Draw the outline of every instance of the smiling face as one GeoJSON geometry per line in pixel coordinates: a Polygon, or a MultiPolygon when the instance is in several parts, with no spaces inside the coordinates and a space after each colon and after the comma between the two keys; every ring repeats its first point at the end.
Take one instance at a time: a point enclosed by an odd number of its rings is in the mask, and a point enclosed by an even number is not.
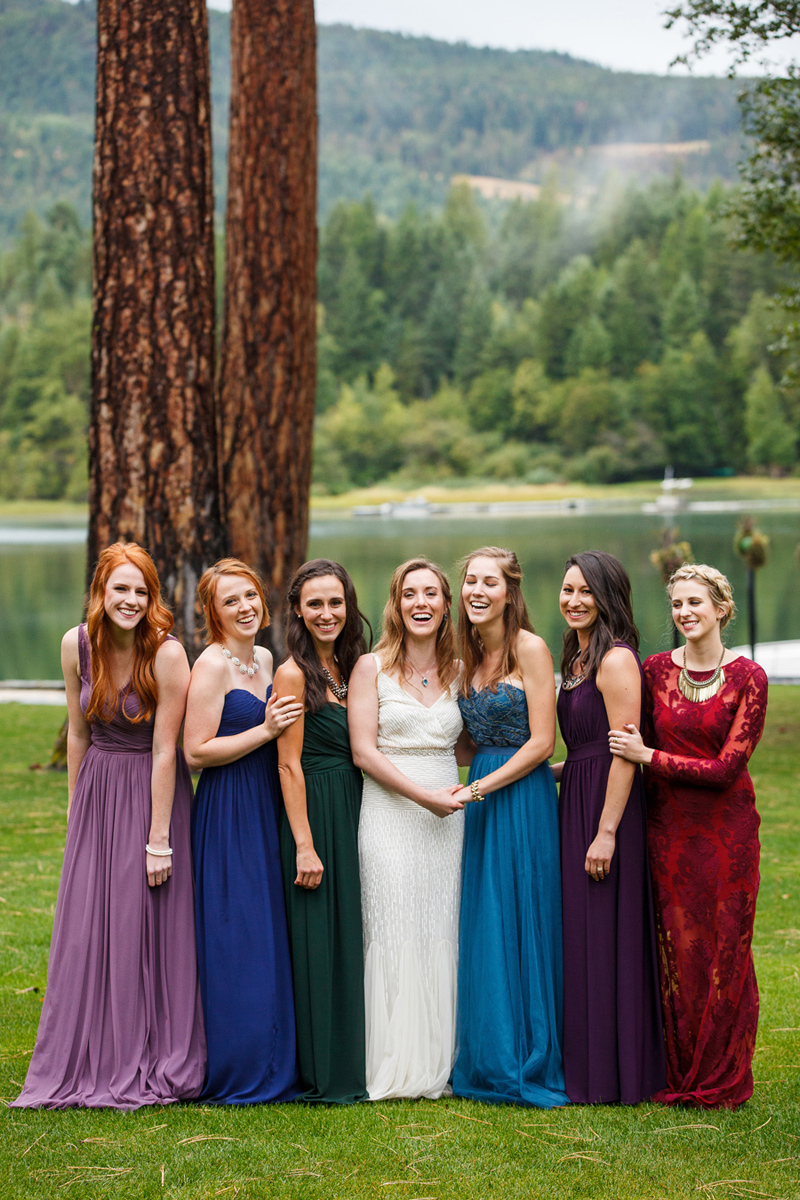
{"type": "Polygon", "coordinates": [[[400,596],[400,614],[405,629],[414,636],[420,638],[436,634],[444,617],[446,605],[440,581],[435,573],[426,567],[408,572],[403,580],[400,596]]]}
{"type": "Polygon", "coordinates": [[[346,604],[343,584],[336,576],[328,575],[309,579],[303,584],[295,611],[305,624],[315,643],[322,645],[332,645],[344,628],[346,618],[346,604]]]}
{"type": "Polygon", "coordinates": [[[491,557],[479,555],[468,563],[461,594],[469,620],[474,624],[484,626],[504,617],[508,596],[508,587],[498,561],[491,557]]]}
{"type": "Polygon", "coordinates": [[[254,636],[260,627],[263,614],[263,607],[257,590],[247,577],[238,575],[224,575],[219,578],[213,602],[216,616],[224,638],[246,639],[254,636]]]}
{"type": "Polygon", "coordinates": [[[123,562],[112,571],[107,581],[104,594],[104,611],[109,620],[121,630],[128,631],[134,630],[146,613],[149,601],[149,595],[144,576],[141,570],[130,562],[123,562]]]}
{"type": "Polygon", "coordinates": [[[597,620],[598,612],[595,599],[580,569],[573,565],[567,571],[563,580],[559,603],[561,612],[569,627],[579,633],[589,633],[597,620]]]}
{"type": "Polygon", "coordinates": [[[719,630],[721,621],[726,614],[725,609],[714,604],[707,586],[699,579],[677,580],[672,587],[671,598],[672,617],[678,629],[689,642],[697,642],[719,630]]]}

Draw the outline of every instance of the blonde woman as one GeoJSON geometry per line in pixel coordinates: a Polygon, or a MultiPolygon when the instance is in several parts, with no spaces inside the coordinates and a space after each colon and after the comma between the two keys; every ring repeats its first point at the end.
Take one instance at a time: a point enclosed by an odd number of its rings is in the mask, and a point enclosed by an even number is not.
{"type": "Polygon", "coordinates": [[[634,724],[609,731],[611,753],[647,768],[649,852],[654,885],[666,1041],[667,1087],[654,1098],[669,1104],[688,1104],[700,1107],[737,1107],[753,1094],[752,1060],[758,1020],[758,994],[751,946],[759,877],[759,819],[747,763],[763,732],[767,701],[767,677],[757,664],[724,648],[721,632],[736,611],[728,578],[712,566],[689,564],[674,573],[668,586],[673,621],[686,641],[681,648],[649,657],[644,665],[647,694],[647,745],[634,724]]]}
{"type": "Polygon", "coordinates": [[[374,654],[362,656],[352,672],[348,697],[348,717],[353,760],[366,773],[359,830],[359,849],[364,937],[367,1058],[366,1079],[370,1099],[438,1097],[447,1089],[453,1063],[463,812],[452,794],[459,789],[456,748],[463,731],[458,704],[458,667],[451,616],[451,589],[441,568],[421,557],[398,566],[392,578],[381,637],[374,654]]]}

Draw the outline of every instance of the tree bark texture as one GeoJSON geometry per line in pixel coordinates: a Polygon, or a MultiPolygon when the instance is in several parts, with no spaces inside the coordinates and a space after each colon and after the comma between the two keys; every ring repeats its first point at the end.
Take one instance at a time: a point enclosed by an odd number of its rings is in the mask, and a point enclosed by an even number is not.
{"type": "Polygon", "coordinates": [[[90,576],[99,552],[114,540],[134,540],[151,552],[176,619],[176,630],[192,658],[199,648],[196,584],[202,570],[225,551],[220,512],[214,381],[215,360],[213,203],[207,18],[205,0],[98,0],[98,53],[94,179],[94,302],[90,439],[90,518],[88,570],[90,576]]]}
{"type": "Polygon", "coordinates": [[[317,167],[316,40],[313,0],[234,0],[231,29],[232,72],[227,207],[225,294],[219,392],[224,516],[232,553],[256,567],[264,574],[272,617],[271,641],[274,651],[283,653],[282,606],[288,581],[306,554],[316,363],[316,171],[317,167]]]}

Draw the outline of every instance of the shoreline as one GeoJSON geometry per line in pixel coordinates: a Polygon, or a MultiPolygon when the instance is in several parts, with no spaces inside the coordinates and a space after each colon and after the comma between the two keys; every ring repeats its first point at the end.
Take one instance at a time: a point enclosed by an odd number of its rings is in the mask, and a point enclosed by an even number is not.
{"type": "MultiPolygon", "coordinates": [[[[427,484],[405,487],[382,484],[334,495],[310,495],[310,518],[350,516],[353,509],[386,506],[407,506],[410,511],[420,496],[431,508],[470,515],[478,511],[490,515],[509,515],[514,509],[532,511],[590,511],[617,506],[626,510],[640,510],[643,505],[654,505],[665,494],[660,479],[603,485],[571,484],[501,484],[455,480],[446,484],[427,484]]],[[[681,494],[680,501],[673,509],[657,508],[663,516],[679,515],[685,511],[716,511],[722,506],[731,511],[752,506],[761,509],[800,506],[800,476],[775,479],[762,476],[737,476],[728,478],[695,479],[691,488],[681,494]]],[[[46,524],[75,529],[88,524],[88,505],[64,501],[26,500],[22,501],[0,501],[0,523],[23,526],[46,524]]]]}

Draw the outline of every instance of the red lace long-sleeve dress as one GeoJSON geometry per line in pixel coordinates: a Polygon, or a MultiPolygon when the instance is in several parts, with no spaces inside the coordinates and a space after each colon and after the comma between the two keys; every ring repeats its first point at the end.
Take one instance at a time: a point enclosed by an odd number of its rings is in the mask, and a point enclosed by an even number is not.
{"type": "Polygon", "coordinates": [[[645,660],[648,716],[645,743],[655,749],[647,774],[649,850],[654,890],[664,1017],[668,1087],[653,1098],[664,1103],[714,1107],[737,1107],[753,1094],[752,1064],[758,1017],[758,993],[751,946],[759,878],[759,819],[747,763],[763,732],[767,701],[767,677],[753,661],[740,657],[724,667],[725,682],[716,695],[700,703],[687,700],[678,688],[679,669],[666,652],[645,660]]]}

